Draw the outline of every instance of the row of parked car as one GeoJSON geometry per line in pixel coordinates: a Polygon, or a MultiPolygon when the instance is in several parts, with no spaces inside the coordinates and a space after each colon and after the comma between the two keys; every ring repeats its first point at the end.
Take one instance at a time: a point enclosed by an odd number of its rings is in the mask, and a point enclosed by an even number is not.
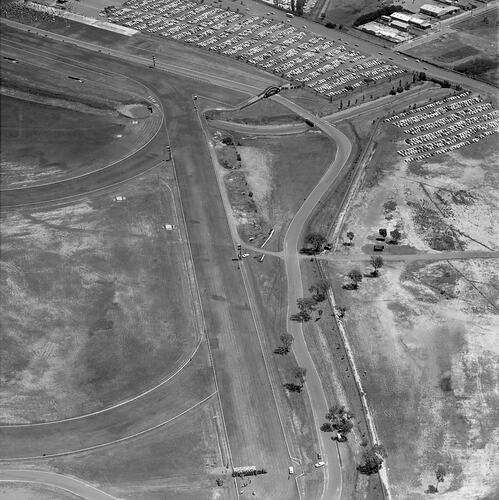
{"type": "MultiPolygon", "coordinates": [[[[418,154],[431,152],[446,146],[457,143],[463,140],[471,137],[477,133],[496,128],[499,120],[495,119],[490,121],[476,121],[474,124],[470,123],[458,132],[451,135],[450,134],[437,139],[432,142],[428,142],[397,152],[402,156],[412,156],[418,154]]],[[[477,119],[468,119],[472,121],[477,119]]]]}
{"type": "Polygon", "coordinates": [[[471,95],[471,91],[461,91],[432,102],[428,104],[420,106],[415,105],[411,108],[403,112],[398,113],[384,119],[385,122],[390,123],[394,123],[403,118],[426,111],[427,111],[446,103],[462,99],[471,95]]]}
{"type": "Polygon", "coordinates": [[[385,122],[390,123],[400,128],[409,125],[417,125],[403,130],[407,134],[413,135],[404,141],[412,147],[396,152],[408,161],[418,161],[460,148],[466,145],[477,142],[482,138],[497,132],[499,121],[499,111],[494,109],[491,103],[486,102],[479,96],[473,96],[468,90],[450,95],[438,100],[422,106],[416,106],[406,111],[394,115],[385,119],[385,122]]]}
{"type": "Polygon", "coordinates": [[[242,59],[263,69],[302,83],[320,94],[330,97],[349,92],[364,85],[370,85],[406,72],[394,65],[359,52],[345,42],[341,45],[283,22],[279,23],[266,17],[254,16],[188,0],[128,0],[119,8],[106,8],[109,21],[153,34],[196,45],[226,55],[242,59]]]}
{"type": "Polygon", "coordinates": [[[411,157],[405,159],[406,162],[421,161],[430,157],[431,157],[449,152],[471,144],[479,142],[482,138],[498,133],[497,124],[496,128],[485,131],[468,140],[454,144],[450,146],[445,147],[439,150],[424,154],[411,157]]]}
{"type": "Polygon", "coordinates": [[[440,115],[444,115],[452,111],[454,111],[479,104],[483,102],[480,97],[476,96],[471,98],[451,103],[443,104],[430,110],[393,123],[396,127],[405,127],[408,125],[413,125],[431,119],[440,115]]]}
{"type": "MultiPolygon", "coordinates": [[[[429,133],[407,139],[406,138],[406,143],[413,146],[425,143],[449,135],[454,134],[468,127],[469,125],[478,121],[485,121],[493,119],[498,116],[498,112],[495,110],[489,113],[485,113],[480,119],[474,118],[463,119],[453,123],[447,127],[433,131],[429,133]]],[[[473,115],[492,109],[491,105],[487,103],[480,107],[482,109],[472,109],[466,114],[473,115]]],[[[440,123],[435,122],[426,125],[433,125],[438,128],[439,124],[440,123]]],[[[459,115],[464,116],[465,111],[461,111],[459,115]]]]}

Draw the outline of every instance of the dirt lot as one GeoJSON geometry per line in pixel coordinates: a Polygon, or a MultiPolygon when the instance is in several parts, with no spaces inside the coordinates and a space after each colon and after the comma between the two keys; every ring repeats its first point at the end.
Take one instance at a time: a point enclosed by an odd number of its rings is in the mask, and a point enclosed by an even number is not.
{"type": "Polygon", "coordinates": [[[4,422],[43,420],[70,416],[102,407],[136,393],[172,371],[193,347],[195,337],[188,284],[181,242],[177,230],[168,232],[161,226],[166,223],[178,224],[166,175],[157,171],[146,175],[139,184],[120,189],[119,194],[126,197],[125,201],[115,202],[111,192],[106,196],[52,209],[4,213],[2,221],[2,348],[2,370],[3,392],[2,418],[4,422]]]}
{"type": "Polygon", "coordinates": [[[342,235],[346,242],[346,230],[355,232],[353,247],[340,245],[338,254],[351,259],[329,266],[338,304],[346,307],[345,325],[353,346],[380,437],[388,452],[387,463],[394,499],[423,499],[430,485],[436,486],[435,471],[440,464],[446,469],[445,481],[437,486],[443,499],[492,497],[498,486],[494,473],[499,457],[497,453],[498,433],[496,414],[499,403],[497,396],[499,356],[495,333],[499,327],[497,262],[493,260],[466,260],[423,263],[406,256],[406,262],[384,264],[379,278],[371,278],[369,260],[359,260],[365,251],[370,251],[380,228],[399,229],[403,237],[398,245],[385,245],[385,253],[401,253],[496,249],[499,233],[496,215],[499,207],[497,165],[499,154],[495,138],[488,138],[475,145],[433,159],[429,163],[407,164],[394,155],[402,137],[389,129],[383,129],[384,137],[371,160],[361,187],[350,207],[342,235]],[[358,291],[342,289],[346,274],[355,266],[365,274],[358,291]]]}

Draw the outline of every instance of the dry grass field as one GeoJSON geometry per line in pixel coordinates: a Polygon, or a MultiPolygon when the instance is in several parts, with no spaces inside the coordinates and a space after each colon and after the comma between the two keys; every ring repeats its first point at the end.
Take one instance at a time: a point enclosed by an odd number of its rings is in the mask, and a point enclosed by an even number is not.
{"type": "Polygon", "coordinates": [[[144,96],[144,89],[136,82],[113,75],[102,76],[94,72],[60,63],[57,70],[49,66],[53,63],[48,57],[40,57],[15,45],[6,44],[8,56],[20,58],[21,62],[2,68],[1,133],[2,162],[1,181],[4,188],[17,187],[47,182],[96,170],[129,155],[148,143],[157,132],[161,124],[161,115],[155,106],[148,110],[149,99],[144,96]],[[75,75],[82,78],[83,84],[66,76],[75,75]]]}
{"type": "Polygon", "coordinates": [[[126,199],[120,203],[113,200],[117,192],[71,205],[56,208],[4,213],[2,217],[2,371],[2,418],[3,422],[51,420],[97,409],[139,392],[171,372],[194,347],[196,334],[181,239],[178,230],[165,231],[163,224],[170,223],[179,226],[166,174],[157,171],[144,177],[142,182],[119,191],[126,199]]]}
{"type": "Polygon", "coordinates": [[[440,37],[409,49],[407,53],[417,58],[435,62],[437,65],[456,70],[472,76],[494,85],[498,84],[497,59],[497,10],[493,9],[477,16],[471,17],[461,22],[447,26],[440,37]]]}
{"type": "Polygon", "coordinates": [[[496,260],[465,259],[422,262],[407,256],[400,262],[386,261],[378,279],[370,277],[369,259],[358,260],[372,249],[379,228],[399,229],[403,237],[398,245],[385,245],[384,254],[436,253],[451,250],[497,250],[499,231],[496,215],[499,207],[497,166],[499,158],[496,139],[492,137],[449,154],[435,157],[426,163],[406,163],[394,154],[403,139],[392,129],[384,128],[377,139],[378,144],[361,185],[349,208],[342,235],[345,242],[347,230],[355,233],[353,246],[339,246],[336,255],[341,258],[329,267],[338,304],[346,307],[345,324],[364,382],[368,401],[374,414],[379,435],[388,452],[387,463],[394,499],[423,499],[430,485],[436,486],[435,471],[440,464],[446,469],[445,481],[438,485],[441,498],[492,498],[499,487],[495,473],[499,461],[498,446],[497,398],[499,357],[496,336],[499,325],[499,302],[496,260]],[[347,272],[356,267],[365,274],[358,290],[342,289],[347,272]]]}

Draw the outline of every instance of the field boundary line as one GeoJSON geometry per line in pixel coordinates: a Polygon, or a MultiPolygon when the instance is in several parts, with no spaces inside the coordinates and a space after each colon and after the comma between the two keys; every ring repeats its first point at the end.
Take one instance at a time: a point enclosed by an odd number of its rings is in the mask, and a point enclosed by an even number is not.
{"type": "Polygon", "coordinates": [[[52,199],[21,204],[15,205],[0,205],[0,213],[9,211],[10,209],[23,208],[30,206],[41,206],[58,202],[66,202],[75,198],[79,198],[105,190],[108,190],[137,178],[155,169],[162,165],[165,161],[161,161],[154,165],[127,178],[102,187],[63,197],[52,199]]]}
{"type": "Polygon", "coordinates": [[[180,365],[174,373],[168,375],[168,377],[154,386],[139,394],[130,398],[98,411],[72,417],[70,417],[53,421],[19,424],[1,424],[0,429],[3,428],[7,429],[12,428],[27,428],[32,427],[54,425],[86,418],[102,414],[133,402],[153,392],[168,382],[177,375],[187,366],[197,353],[202,341],[200,338],[194,350],[188,358],[180,365]]]}
{"type": "MultiPolygon", "coordinates": [[[[95,170],[78,175],[61,179],[54,182],[33,184],[24,188],[21,187],[1,189],[0,192],[5,192],[49,186],[63,182],[66,182],[79,179],[107,169],[121,162],[126,160],[141,151],[151,143],[158,135],[164,123],[164,114],[162,110],[161,115],[161,119],[159,124],[153,135],[148,140],[148,141],[139,148],[123,157],[95,170]]],[[[159,99],[156,94],[142,83],[128,77],[124,77],[142,86],[150,94],[158,99],[159,99]]],[[[36,56],[39,54],[25,49],[19,48],[17,49],[36,56]]],[[[66,63],[62,63],[85,69],[73,63],[66,63]]],[[[33,63],[26,63],[43,69],[45,69],[33,63]]],[[[113,73],[118,76],[125,76],[118,73],[113,73]]],[[[140,96],[145,99],[148,97],[140,96]]]]}
{"type": "MultiPolygon", "coordinates": [[[[62,486],[47,482],[39,480],[19,479],[4,479],[0,478],[0,483],[23,483],[44,485],[47,486],[65,491],[74,495],[80,496],[71,490],[62,486]]],[[[94,487],[87,483],[82,483],[88,488],[93,488],[99,492],[99,494],[107,495],[110,499],[117,500],[121,500],[117,497],[112,496],[105,492],[94,487]]],[[[38,472],[40,471],[31,470],[26,469],[21,471],[25,472],[38,472]]],[[[0,471],[1,472],[10,472],[10,468],[0,471]]],[[[70,478],[74,480],[73,476],[70,478]]],[[[64,476],[65,477],[71,477],[69,476],[64,476]]]]}
{"type": "Polygon", "coordinates": [[[0,462],[15,462],[38,459],[46,459],[77,454],[98,449],[123,442],[140,436],[155,430],[168,424],[189,412],[207,401],[218,392],[215,391],[182,412],[169,419],[154,426],[122,438],[80,449],[38,456],[10,458],[0,458],[0,462]]]}

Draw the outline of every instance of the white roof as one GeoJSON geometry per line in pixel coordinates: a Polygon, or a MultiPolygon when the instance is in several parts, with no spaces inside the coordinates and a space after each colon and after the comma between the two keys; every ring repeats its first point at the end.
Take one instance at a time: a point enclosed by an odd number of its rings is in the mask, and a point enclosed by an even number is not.
{"type": "Polygon", "coordinates": [[[420,7],[420,11],[425,10],[429,12],[432,12],[436,14],[443,14],[453,12],[460,9],[458,8],[460,7],[452,6],[444,6],[446,7],[436,5],[434,4],[425,4],[420,7]]]}
{"type": "Polygon", "coordinates": [[[393,20],[394,19],[405,22],[409,22],[412,16],[399,12],[395,12],[390,15],[390,16],[393,20]]]}

